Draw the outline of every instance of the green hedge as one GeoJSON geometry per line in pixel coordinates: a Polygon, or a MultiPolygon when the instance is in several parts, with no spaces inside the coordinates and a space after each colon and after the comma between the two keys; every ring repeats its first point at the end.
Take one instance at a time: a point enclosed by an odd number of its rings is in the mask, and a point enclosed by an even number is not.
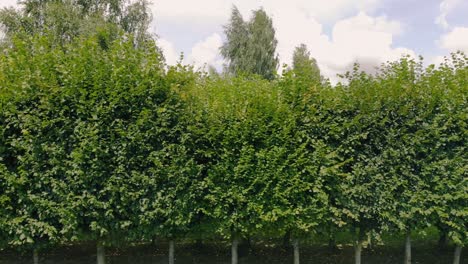
{"type": "Polygon", "coordinates": [[[346,82],[335,86],[321,82],[307,87],[289,71],[275,80],[267,81],[254,76],[227,78],[206,75],[186,66],[165,67],[155,46],[136,49],[130,36],[124,35],[107,47],[99,46],[99,37],[88,37],[57,48],[47,35],[32,37],[16,37],[0,56],[0,244],[4,247],[38,248],[49,245],[92,240],[107,244],[148,241],[155,237],[178,239],[186,237],[281,237],[288,233],[298,239],[315,234],[330,236],[339,231],[350,230],[360,239],[368,232],[404,232],[434,226],[446,232],[456,244],[466,245],[468,146],[468,57],[457,52],[442,65],[428,67],[408,57],[383,65],[375,75],[364,74],[358,67],[344,75],[346,82]]]}

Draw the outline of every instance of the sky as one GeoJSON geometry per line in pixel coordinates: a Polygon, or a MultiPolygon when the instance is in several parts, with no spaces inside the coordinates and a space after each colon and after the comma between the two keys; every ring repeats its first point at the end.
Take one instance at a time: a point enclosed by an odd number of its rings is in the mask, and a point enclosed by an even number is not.
{"type": "MultiPolygon", "coordinates": [[[[250,19],[252,11],[261,7],[272,17],[278,41],[277,50],[281,64],[291,64],[293,49],[302,43],[306,44],[312,55],[317,61],[322,74],[333,81],[337,80],[336,74],[342,73],[350,68],[355,62],[359,62],[364,69],[370,70],[384,62],[398,59],[401,55],[423,56],[426,64],[437,63],[452,52],[459,50],[468,53],[468,0],[256,0],[153,0],[152,9],[154,19],[149,30],[155,34],[169,64],[174,64],[180,59],[180,54],[184,53],[184,63],[190,63],[200,67],[208,65],[221,69],[224,62],[219,53],[219,49],[225,39],[223,28],[229,21],[232,6],[237,5],[245,20],[250,19]]],[[[16,4],[16,0],[0,0],[0,7],[16,4]]]]}

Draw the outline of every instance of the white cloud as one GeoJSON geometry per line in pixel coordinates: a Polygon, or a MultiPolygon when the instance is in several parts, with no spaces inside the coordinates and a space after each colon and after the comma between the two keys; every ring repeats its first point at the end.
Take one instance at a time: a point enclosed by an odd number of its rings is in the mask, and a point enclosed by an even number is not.
{"type": "Polygon", "coordinates": [[[179,59],[179,54],[174,47],[174,45],[169,41],[163,38],[159,38],[157,41],[157,45],[162,49],[164,57],[165,57],[166,61],[167,64],[171,65],[175,65],[179,59]]]}
{"type": "MultiPolygon", "coordinates": [[[[450,32],[446,33],[439,38],[436,42],[440,48],[444,49],[445,51],[450,52],[462,51],[468,54],[468,27],[454,27],[450,32]]],[[[428,63],[432,64],[439,65],[444,62],[448,58],[438,55],[440,56],[433,56],[428,63]]]]}
{"type": "Polygon", "coordinates": [[[379,17],[372,17],[360,12],[357,16],[342,20],[337,22],[333,28],[331,48],[332,53],[328,54],[324,59],[330,61],[335,65],[346,65],[351,64],[356,61],[362,60],[367,62],[374,61],[378,64],[387,60],[394,60],[401,56],[401,53],[413,53],[409,50],[404,48],[393,48],[393,35],[401,34],[402,30],[401,24],[395,21],[392,21],[383,16],[379,17]]]}
{"type": "Polygon", "coordinates": [[[442,0],[439,7],[440,11],[440,15],[436,18],[435,23],[445,29],[449,29],[449,23],[448,25],[447,18],[448,14],[458,6],[461,2],[461,0],[442,0]]]}
{"type": "Polygon", "coordinates": [[[434,56],[430,58],[428,62],[428,65],[433,64],[437,66],[444,62],[445,61],[445,57],[443,56],[434,56]]]}
{"type": "Polygon", "coordinates": [[[307,45],[313,57],[317,59],[318,64],[323,74],[328,77],[334,82],[337,82],[336,73],[342,73],[350,68],[354,62],[359,62],[364,70],[371,71],[382,63],[388,60],[396,60],[403,54],[415,55],[413,51],[405,48],[393,47],[393,36],[403,33],[403,26],[396,21],[389,20],[385,16],[375,17],[368,16],[366,13],[362,12],[355,16],[338,21],[333,28],[331,38],[326,35],[322,32],[322,25],[312,18],[298,13],[294,13],[294,10],[283,10],[281,13],[273,14],[275,27],[277,28],[278,48],[281,62],[291,64],[292,54],[296,45],[303,43],[307,45]]]}
{"type": "Polygon", "coordinates": [[[219,49],[222,44],[222,39],[220,35],[216,33],[208,37],[204,40],[195,44],[191,51],[189,58],[189,62],[193,64],[198,67],[203,67],[205,63],[213,66],[218,69],[220,69],[222,65],[222,60],[219,54],[219,49]]]}
{"type": "MultiPolygon", "coordinates": [[[[302,43],[306,44],[311,50],[313,56],[315,56],[317,51],[322,51],[327,48],[328,40],[328,36],[322,34],[322,25],[315,19],[313,17],[301,12],[292,6],[290,7],[286,7],[280,10],[276,10],[272,14],[274,26],[276,30],[276,35],[278,42],[277,52],[279,53],[281,63],[291,64],[292,57],[295,47],[302,43]]],[[[265,10],[268,12],[271,10],[265,10]]]]}
{"type": "Polygon", "coordinates": [[[453,52],[460,50],[465,52],[468,53],[468,27],[455,27],[453,30],[446,34],[442,36],[438,42],[440,46],[448,51],[453,52]]]}
{"type": "Polygon", "coordinates": [[[17,0],[1,0],[0,3],[0,8],[13,6],[17,6],[17,0]]]}
{"type": "Polygon", "coordinates": [[[325,1],[319,0],[291,0],[287,1],[281,0],[260,0],[256,1],[248,0],[236,0],[232,1],[224,0],[200,0],[196,1],[178,0],[155,0],[154,5],[155,17],[165,18],[180,19],[180,18],[198,20],[202,19],[207,20],[221,20],[226,21],[232,6],[236,5],[240,10],[243,15],[249,15],[253,9],[263,7],[273,12],[280,11],[286,8],[293,6],[304,13],[315,17],[320,20],[325,20],[329,21],[341,18],[352,13],[360,10],[369,11],[374,9],[383,0],[329,0],[325,1]]]}
{"type": "MultiPolygon", "coordinates": [[[[220,35],[215,33],[205,39],[195,44],[192,48],[188,56],[184,56],[184,63],[188,63],[200,68],[204,67],[206,65],[204,64],[213,66],[218,69],[221,69],[223,61],[219,53],[219,49],[222,44],[222,39],[220,35]]],[[[181,52],[177,50],[173,43],[163,38],[159,38],[157,41],[157,45],[162,49],[164,56],[168,65],[174,65],[180,60],[180,56],[181,52]]]]}

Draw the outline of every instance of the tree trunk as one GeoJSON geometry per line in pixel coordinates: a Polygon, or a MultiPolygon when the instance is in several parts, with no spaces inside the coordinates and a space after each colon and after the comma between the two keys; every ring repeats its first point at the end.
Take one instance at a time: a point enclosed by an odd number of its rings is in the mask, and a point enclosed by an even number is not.
{"type": "Polygon", "coordinates": [[[361,239],[358,239],[355,243],[355,264],[361,264],[361,259],[362,245],[363,243],[361,239]]]}
{"type": "Polygon", "coordinates": [[[169,264],[174,264],[175,260],[174,255],[174,242],[175,241],[171,240],[169,242],[169,264]]]}
{"type": "Polygon", "coordinates": [[[199,249],[199,250],[203,248],[203,243],[202,239],[198,238],[195,240],[195,248],[199,249]]]}
{"type": "Polygon", "coordinates": [[[333,252],[337,250],[336,239],[335,231],[332,228],[329,233],[328,248],[330,252],[333,252]]]}
{"type": "Polygon", "coordinates": [[[375,242],[374,239],[374,233],[372,230],[370,233],[369,231],[368,240],[368,248],[372,250],[374,247],[375,242]]]}
{"type": "Polygon", "coordinates": [[[251,236],[249,235],[247,238],[246,242],[247,246],[248,252],[252,254],[255,254],[255,247],[254,249],[255,243],[251,236]]]}
{"type": "Polygon", "coordinates": [[[441,230],[439,231],[440,233],[438,242],[438,246],[439,250],[443,250],[447,248],[447,232],[446,234],[445,230],[441,230]]]}
{"type": "Polygon", "coordinates": [[[460,264],[461,253],[462,247],[460,245],[456,245],[455,251],[454,253],[454,257],[453,264],[460,264]]]}
{"type": "Polygon", "coordinates": [[[298,239],[294,239],[293,242],[294,258],[294,264],[299,264],[300,262],[299,245],[299,241],[298,239]]]}
{"type": "Polygon", "coordinates": [[[290,230],[287,230],[284,236],[283,237],[283,242],[282,240],[283,248],[285,248],[287,250],[290,246],[290,242],[291,234],[290,230]]]}
{"type": "Polygon", "coordinates": [[[37,249],[33,249],[33,263],[35,264],[39,264],[39,256],[38,251],[37,249]]]}
{"type": "Polygon", "coordinates": [[[357,231],[355,227],[352,228],[352,232],[354,235],[355,241],[354,245],[355,255],[355,264],[361,264],[361,256],[363,244],[365,233],[362,228],[361,229],[360,227],[358,232],[355,231],[357,231]]]}
{"type": "Polygon", "coordinates": [[[412,231],[408,230],[406,235],[405,248],[405,253],[404,264],[411,264],[411,232],[412,231]]]}
{"type": "Polygon", "coordinates": [[[232,241],[231,254],[232,257],[231,264],[238,264],[238,248],[239,240],[235,235],[232,241]]]}
{"type": "Polygon", "coordinates": [[[105,264],[105,250],[104,246],[100,243],[98,241],[97,248],[97,264],[105,264]]]}
{"type": "Polygon", "coordinates": [[[328,245],[329,252],[330,251],[332,252],[336,250],[336,242],[334,238],[329,238],[328,245]]]}

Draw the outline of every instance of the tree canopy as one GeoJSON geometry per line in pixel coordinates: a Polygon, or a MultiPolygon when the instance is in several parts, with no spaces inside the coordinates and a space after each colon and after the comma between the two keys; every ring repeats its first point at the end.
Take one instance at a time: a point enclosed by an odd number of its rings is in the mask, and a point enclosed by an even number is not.
{"type": "Polygon", "coordinates": [[[58,1],[52,0],[25,0],[20,3],[19,10],[12,7],[0,10],[0,24],[5,34],[7,40],[21,32],[29,35],[49,33],[54,36],[55,42],[61,45],[68,43],[77,37],[93,35],[96,31],[101,32],[100,36],[102,45],[106,45],[111,40],[117,38],[119,30],[134,35],[134,45],[140,45],[151,39],[151,35],[147,31],[151,18],[148,1],[144,0],[62,0],[58,1]]]}
{"type": "Polygon", "coordinates": [[[220,49],[222,55],[227,62],[226,68],[226,72],[236,75],[244,73],[251,74],[256,74],[261,76],[266,79],[271,80],[275,77],[279,61],[276,53],[277,41],[275,37],[275,31],[272,20],[263,9],[253,11],[251,20],[247,22],[244,21],[238,9],[234,5],[229,24],[225,25],[224,29],[226,36],[226,41],[220,49]]]}
{"type": "Polygon", "coordinates": [[[318,84],[321,80],[320,70],[315,59],[311,57],[310,52],[305,44],[302,44],[295,48],[293,55],[292,66],[295,76],[302,82],[306,85],[318,84]]]}

